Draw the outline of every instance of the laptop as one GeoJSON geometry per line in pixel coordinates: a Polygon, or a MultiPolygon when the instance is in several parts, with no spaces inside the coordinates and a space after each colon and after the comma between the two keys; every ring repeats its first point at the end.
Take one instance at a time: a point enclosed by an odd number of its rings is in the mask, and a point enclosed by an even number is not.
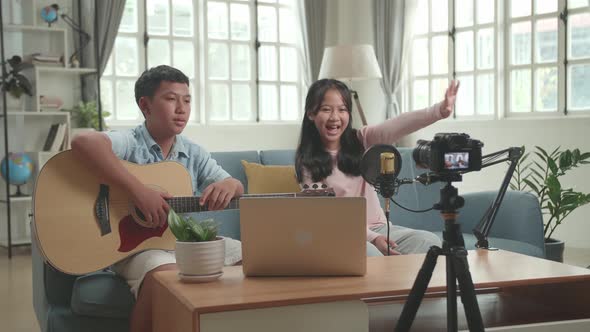
{"type": "Polygon", "coordinates": [[[366,201],[364,197],[245,197],[240,199],[240,224],[242,247],[242,256],[243,271],[246,276],[360,276],[366,274],[366,201]]]}

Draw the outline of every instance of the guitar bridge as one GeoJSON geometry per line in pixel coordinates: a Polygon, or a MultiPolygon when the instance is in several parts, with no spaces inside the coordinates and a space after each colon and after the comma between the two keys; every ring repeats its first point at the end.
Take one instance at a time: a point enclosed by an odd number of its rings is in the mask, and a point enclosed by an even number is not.
{"type": "Polygon", "coordinates": [[[107,185],[101,184],[98,196],[95,203],[95,213],[98,221],[98,225],[102,236],[111,233],[111,229],[109,213],[109,188],[107,185]]]}

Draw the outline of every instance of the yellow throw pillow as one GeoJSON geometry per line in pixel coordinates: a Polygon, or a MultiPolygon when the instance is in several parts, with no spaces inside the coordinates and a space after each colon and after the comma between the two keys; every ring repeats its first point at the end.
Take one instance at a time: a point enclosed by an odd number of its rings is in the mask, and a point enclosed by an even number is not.
{"type": "Polygon", "coordinates": [[[300,192],[300,187],[296,178],[294,166],[262,165],[257,163],[253,163],[241,160],[243,166],[247,177],[248,185],[248,194],[284,193],[300,192]]]}

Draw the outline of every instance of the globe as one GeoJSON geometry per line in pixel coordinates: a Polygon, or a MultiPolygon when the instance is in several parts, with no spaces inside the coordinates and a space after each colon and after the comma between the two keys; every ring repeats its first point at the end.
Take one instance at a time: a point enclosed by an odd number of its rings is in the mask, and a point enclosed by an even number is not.
{"type": "Polygon", "coordinates": [[[41,17],[50,27],[52,23],[56,22],[58,18],[58,14],[59,6],[56,4],[52,4],[41,9],[41,17]]]}
{"type": "Polygon", "coordinates": [[[30,157],[23,153],[9,153],[8,156],[3,158],[0,164],[0,172],[3,179],[10,184],[18,186],[16,196],[21,196],[23,195],[20,189],[20,185],[26,184],[30,179],[33,173],[33,163],[30,157]],[[7,175],[7,169],[8,170],[9,178],[7,175]]]}

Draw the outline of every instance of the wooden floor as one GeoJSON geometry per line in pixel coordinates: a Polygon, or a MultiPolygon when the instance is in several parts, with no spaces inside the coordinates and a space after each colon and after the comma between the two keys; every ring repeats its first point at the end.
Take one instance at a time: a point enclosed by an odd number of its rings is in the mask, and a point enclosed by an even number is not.
{"type": "MultiPolygon", "coordinates": [[[[7,252],[5,248],[0,248],[0,331],[23,332],[39,332],[39,327],[37,323],[32,304],[32,286],[31,263],[30,249],[27,247],[13,249],[13,257],[10,261],[7,257],[7,252]]],[[[566,248],[565,255],[565,261],[569,264],[584,267],[590,266],[590,249],[566,248]]]]}

